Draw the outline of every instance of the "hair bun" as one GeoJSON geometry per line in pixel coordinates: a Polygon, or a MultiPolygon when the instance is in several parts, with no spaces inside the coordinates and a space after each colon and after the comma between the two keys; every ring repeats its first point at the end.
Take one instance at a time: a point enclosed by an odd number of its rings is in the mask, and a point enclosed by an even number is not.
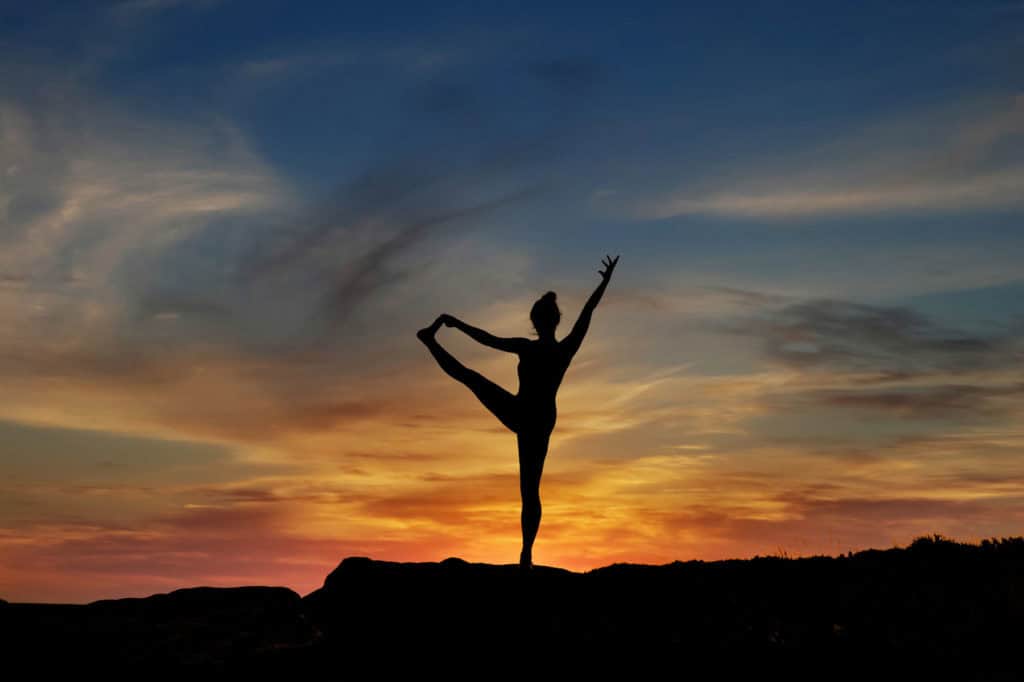
{"type": "Polygon", "coordinates": [[[556,292],[552,291],[548,291],[542,296],[542,300],[549,300],[553,302],[556,300],[556,292]]]}

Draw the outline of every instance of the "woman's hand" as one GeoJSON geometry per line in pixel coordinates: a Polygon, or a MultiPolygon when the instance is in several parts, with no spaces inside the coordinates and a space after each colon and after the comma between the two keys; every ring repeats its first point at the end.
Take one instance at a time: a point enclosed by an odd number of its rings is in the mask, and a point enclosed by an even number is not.
{"type": "Polygon", "coordinates": [[[599,272],[606,283],[610,278],[619,259],[619,254],[613,259],[607,256],[602,262],[606,269],[603,271],[599,270],[599,272]]]}

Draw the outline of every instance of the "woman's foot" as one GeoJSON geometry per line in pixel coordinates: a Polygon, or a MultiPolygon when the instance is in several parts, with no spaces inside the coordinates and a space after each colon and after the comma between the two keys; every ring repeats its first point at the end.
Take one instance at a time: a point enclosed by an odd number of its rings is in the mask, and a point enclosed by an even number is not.
{"type": "Polygon", "coordinates": [[[525,551],[521,552],[519,565],[522,570],[533,570],[532,558],[531,553],[527,553],[525,551]]]}
{"type": "Polygon", "coordinates": [[[417,337],[424,343],[427,343],[433,339],[438,329],[442,323],[439,316],[432,324],[416,332],[417,337]]]}

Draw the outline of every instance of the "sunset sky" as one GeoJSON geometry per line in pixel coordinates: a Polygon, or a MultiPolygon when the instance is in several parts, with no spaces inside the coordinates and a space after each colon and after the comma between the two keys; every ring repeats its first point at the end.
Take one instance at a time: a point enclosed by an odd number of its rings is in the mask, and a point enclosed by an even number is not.
{"type": "MultiPolygon", "coordinates": [[[[530,305],[547,290],[557,291],[564,337],[599,279],[602,256],[621,259],[562,388],[541,491],[545,509],[533,561],[578,570],[629,562],[824,554],[902,545],[931,532],[967,540],[1024,533],[1024,2],[614,3],[375,3],[214,0],[41,1],[0,3],[0,597],[12,601],[78,602],[156,593],[193,585],[284,585],[306,595],[347,555],[401,561],[517,562],[521,538],[516,438],[436,364],[414,333],[444,311],[498,335],[531,337],[530,305]]],[[[516,359],[442,327],[438,340],[466,364],[516,392],[516,359]]]]}

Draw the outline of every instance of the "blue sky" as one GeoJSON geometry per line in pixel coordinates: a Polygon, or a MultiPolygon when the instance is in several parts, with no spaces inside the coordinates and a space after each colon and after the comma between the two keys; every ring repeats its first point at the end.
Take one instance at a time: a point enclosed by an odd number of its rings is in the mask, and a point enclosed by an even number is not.
{"type": "MultiPolygon", "coordinates": [[[[528,308],[545,290],[556,290],[568,324],[595,285],[602,255],[621,254],[621,265],[559,397],[560,425],[550,453],[539,561],[580,569],[612,562],[840,551],[905,542],[931,531],[971,537],[1018,532],[1024,513],[1024,467],[1019,465],[1024,307],[1024,5],[1018,2],[646,3],[577,6],[548,3],[297,3],[220,0],[7,3],[0,11],[0,372],[4,443],[0,449],[0,597],[79,600],[197,583],[269,582],[311,588],[346,551],[408,561],[443,556],[498,562],[517,541],[515,463],[511,446],[468,392],[443,377],[412,334],[445,311],[504,336],[529,336],[528,308]],[[263,550],[245,540],[254,523],[269,540],[263,550]]],[[[514,390],[515,364],[450,333],[443,341],[458,357],[514,390]]]]}

